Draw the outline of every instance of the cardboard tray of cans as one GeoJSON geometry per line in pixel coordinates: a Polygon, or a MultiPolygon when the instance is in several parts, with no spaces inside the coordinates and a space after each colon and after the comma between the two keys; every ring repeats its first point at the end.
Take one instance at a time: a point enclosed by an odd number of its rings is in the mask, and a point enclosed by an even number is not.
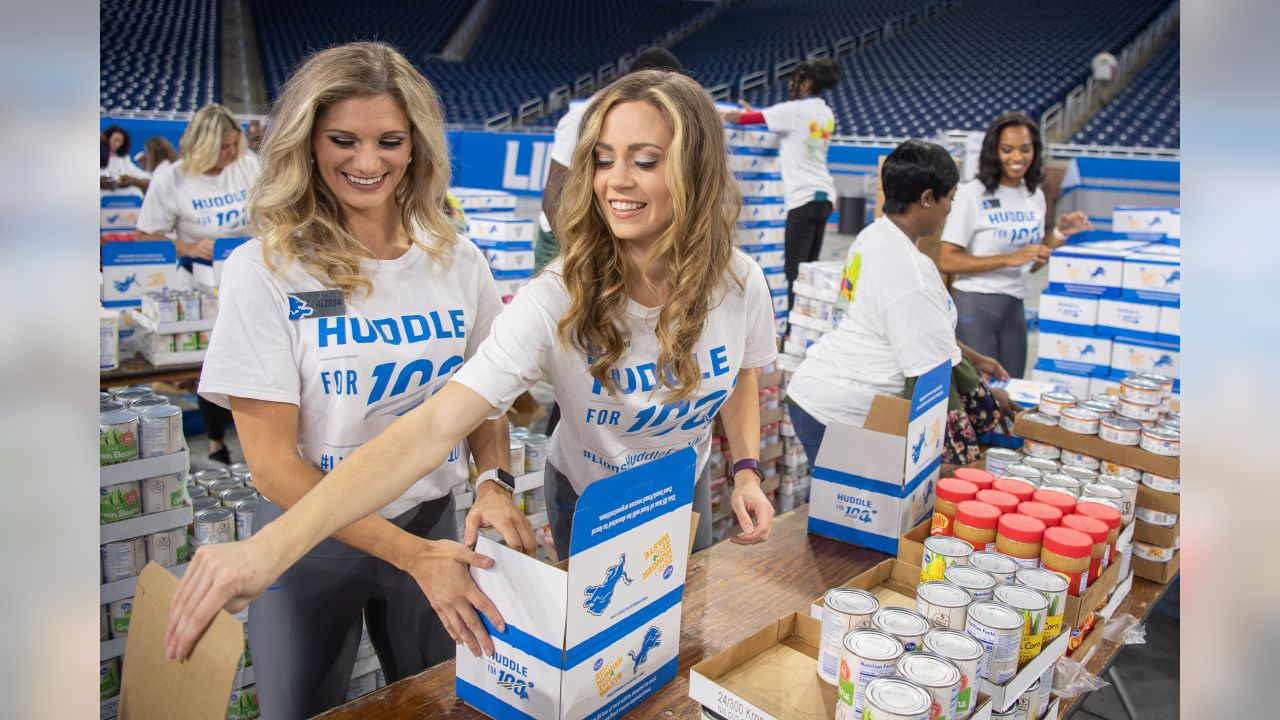
{"type": "Polygon", "coordinates": [[[100,466],[100,486],[105,487],[128,482],[139,481],[160,476],[187,472],[189,467],[189,451],[184,449],[176,453],[126,462],[100,466]]]}
{"type": "Polygon", "coordinates": [[[1141,520],[1135,520],[1134,540],[1140,542],[1167,548],[1173,547],[1179,538],[1180,528],[1180,520],[1172,526],[1163,526],[1147,523],[1141,520]]]}
{"type": "Polygon", "coordinates": [[[205,331],[211,331],[215,322],[215,318],[211,318],[169,323],[161,323],[133,308],[130,312],[134,322],[141,327],[152,333],[163,335],[205,331]]]}
{"type": "MultiPolygon", "coordinates": [[[[718,715],[729,720],[829,720],[836,715],[836,690],[818,677],[816,668],[822,623],[801,613],[790,613],[719,653],[705,659],[691,668],[689,677],[690,697],[718,715]]],[[[978,706],[971,717],[975,720],[989,720],[996,706],[990,698],[980,695],[978,706]]],[[[1059,700],[1053,699],[1044,720],[1057,720],[1059,709],[1059,700]]]]}
{"type": "MultiPolygon", "coordinates": [[[[919,583],[921,570],[919,562],[912,564],[897,558],[890,558],[844,583],[840,587],[854,588],[867,591],[876,596],[882,607],[902,607],[915,611],[916,588],[919,583]]],[[[1041,650],[1040,654],[1026,664],[1013,678],[1003,685],[997,685],[980,679],[980,695],[990,698],[994,709],[1004,710],[1014,703],[1058,658],[1065,654],[1071,641],[1071,633],[1066,631],[1069,625],[1064,616],[1063,626],[1064,632],[1041,650]]],[[[810,617],[821,624],[822,601],[820,597],[810,607],[810,617]]],[[[1101,632],[1091,632],[1090,636],[1101,637],[1101,632]]],[[[1095,628],[1100,628],[1101,623],[1095,623],[1095,628]]]]}
{"type": "Polygon", "coordinates": [[[1015,420],[1014,433],[1020,437],[1052,445],[1114,462],[1121,465],[1147,471],[1163,477],[1180,478],[1180,458],[1154,454],[1135,446],[1126,446],[1108,442],[1097,436],[1070,432],[1059,427],[1040,424],[1026,420],[1023,412],[1015,420]]]}
{"type": "Polygon", "coordinates": [[[1180,567],[1180,551],[1175,551],[1173,558],[1166,562],[1158,562],[1145,559],[1135,555],[1132,559],[1132,568],[1135,575],[1146,580],[1162,584],[1167,584],[1178,574],[1180,567]]]}

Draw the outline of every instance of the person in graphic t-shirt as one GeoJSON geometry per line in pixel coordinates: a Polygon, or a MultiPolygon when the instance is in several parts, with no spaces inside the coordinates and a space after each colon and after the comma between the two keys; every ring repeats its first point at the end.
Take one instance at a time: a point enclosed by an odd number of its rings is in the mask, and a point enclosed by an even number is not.
{"type": "Polygon", "coordinates": [[[1023,377],[1027,355],[1027,332],[1023,300],[1030,294],[1028,274],[1044,266],[1052,250],[1066,243],[1068,237],[1093,227],[1082,211],[1061,216],[1051,236],[1044,238],[1046,203],[1043,189],[1043,146],[1038,125],[1020,113],[1008,113],[997,118],[987,130],[980,153],[977,177],[958,188],[953,209],[942,231],[938,265],[942,272],[955,274],[951,289],[958,313],[957,338],[980,353],[993,357],[1014,377],[1023,377]]]}
{"type": "Polygon", "coordinates": [[[552,436],[544,485],[558,552],[566,552],[572,513],[580,492],[597,480],[692,446],[698,457],[693,509],[702,515],[694,545],[709,543],[709,440],[717,412],[724,423],[735,462],[731,505],[744,532],[731,540],[744,545],[768,539],[773,510],[760,487],[757,369],[775,361],[776,348],[769,291],[760,267],[731,245],[739,204],[719,118],[705,91],[684,75],[650,70],[624,76],[601,93],[585,116],[560,204],[557,228],[565,241],[563,254],[508,305],[477,352],[441,390],[352,454],[295,506],[247,542],[202,548],[184,577],[171,609],[166,641],[170,657],[185,657],[221,607],[240,607],[263,592],[315,542],[380,506],[444,461],[456,442],[485,418],[499,418],[516,397],[539,380],[552,381],[564,417],[552,436]]]}
{"type": "MultiPolygon", "coordinates": [[[[356,42],[310,56],[283,87],[263,149],[264,171],[250,198],[255,238],[233,251],[221,276],[221,304],[200,383],[200,395],[232,409],[260,498],[253,531],[269,538],[276,520],[363,444],[443,387],[480,345],[502,305],[480,249],[456,232],[444,208],[450,168],[440,107],[434,90],[404,57],[386,45],[356,42]]],[[[478,526],[495,526],[511,547],[533,551],[533,531],[499,482],[510,460],[506,419],[480,420],[451,440],[437,466],[418,468],[395,492],[380,496],[355,487],[347,500],[378,496],[293,565],[276,589],[250,606],[248,635],[263,716],[286,720],[315,716],[344,701],[363,616],[389,682],[399,680],[453,656],[456,640],[476,646],[477,606],[496,622],[501,618],[471,580],[466,566],[486,562],[458,542],[453,487],[466,481],[468,448],[482,472],[463,538],[474,544],[478,526]]]]}
{"type": "Polygon", "coordinates": [[[100,190],[102,195],[131,195],[142,197],[147,188],[151,174],[137,165],[130,156],[131,141],[127,132],[119,126],[113,125],[104,130],[103,134],[106,138],[106,154],[102,161],[100,171],[100,190]]]}
{"type": "Polygon", "coordinates": [[[810,63],[803,63],[793,72],[790,82],[790,100],[756,112],[746,101],[739,101],[746,112],[725,114],[724,119],[731,124],[763,124],[780,135],[780,156],[787,214],[785,232],[785,272],[789,290],[797,275],[799,263],[817,261],[820,256],[827,220],[831,213],[836,195],[833,179],[828,168],[828,152],[835,125],[834,115],[820,94],[838,84],[840,79],[839,66],[831,58],[822,58],[810,63]]]}

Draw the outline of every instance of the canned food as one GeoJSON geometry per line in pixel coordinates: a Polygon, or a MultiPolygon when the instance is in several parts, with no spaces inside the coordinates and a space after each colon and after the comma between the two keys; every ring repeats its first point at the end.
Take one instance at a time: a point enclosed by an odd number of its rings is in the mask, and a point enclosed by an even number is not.
{"type": "Polygon", "coordinates": [[[1085,468],[1096,472],[1101,466],[1101,462],[1097,457],[1074,451],[1063,449],[1060,459],[1060,463],[1064,468],[1068,466],[1076,466],[1085,468]]]}
{"type": "Polygon", "coordinates": [[[150,478],[142,482],[142,513],[147,514],[166,511],[181,507],[187,504],[187,489],[179,474],[171,474],[150,478]]]}
{"type": "Polygon", "coordinates": [[[208,348],[210,339],[210,332],[206,330],[201,330],[196,333],[198,340],[198,350],[205,350],[208,348]]]}
{"type": "Polygon", "coordinates": [[[1028,716],[1029,706],[1029,701],[1024,695],[1018,697],[1008,708],[1002,711],[994,710],[991,716],[993,720],[1033,720],[1028,716]]]}
{"type": "Polygon", "coordinates": [[[1087,501],[1099,499],[1109,500],[1117,505],[1121,511],[1123,518],[1125,494],[1123,491],[1116,488],[1099,480],[1086,486],[1080,496],[1080,501],[1087,501]]]}
{"type": "Polygon", "coordinates": [[[837,684],[839,667],[844,638],[852,630],[871,626],[871,617],[879,607],[879,602],[875,596],[862,590],[845,588],[831,589],[824,595],[819,653],[818,674],[828,684],[837,684]]]}
{"type": "Polygon", "coordinates": [[[1019,611],[1001,602],[974,602],[969,609],[966,621],[966,634],[978,641],[984,648],[984,655],[978,670],[978,676],[998,685],[1003,685],[1016,674],[1021,641],[1026,621],[1019,611]]]}
{"type": "Polygon", "coordinates": [[[935,629],[926,634],[924,645],[925,651],[945,658],[957,667],[961,675],[956,704],[955,715],[956,720],[965,720],[970,717],[977,703],[977,695],[975,689],[978,668],[984,653],[983,647],[978,641],[961,631],[942,629],[935,629]]]}
{"type": "Polygon", "coordinates": [[[983,601],[992,600],[997,581],[991,574],[972,566],[966,565],[958,565],[946,568],[944,572],[944,580],[966,590],[970,595],[973,601],[983,601]]]}
{"type": "Polygon", "coordinates": [[[1133,520],[1138,490],[1138,483],[1132,480],[1119,475],[1104,474],[1099,477],[1099,482],[1114,488],[1122,493],[1121,503],[1122,523],[1126,525],[1133,520]]]}
{"type": "Polygon", "coordinates": [[[1041,413],[1051,416],[1059,416],[1062,410],[1077,405],[1077,399],[1074,395],[1064,392],[1047,392],[1041,394],[1037,410],[1041,413]]]}
{"type": "Polygon", "coordinates": [[[967,606],[972,602],[972,597],[964,588],[945,581],[920,583],[917,588],[916,601],[916,612],[925,617],[933,627],[963,630],[967,606]]]}
{"type": "Polygon", "coordinates": [[[256,690],[256,684],[249,684],[231,693],[228,710],[228,720],[258,720],[260,713],[258,697],[256,690]]]}
{"type": "MultiPolygon", "coordinates": [[[[1037,458],[1055,460],[1060,456],[1061,450],[1057,446],[1029,439],[1024,439],[1022,451],[1029,457],[1026,459],[1037,458]]],[[[1001,467],[1001,472],[996,474],[1007,474],[1007,465],[1001,467]]],[[[1025,462],[1022,458],[1016,462],[1025,462]]]]}
{"type": "Polygon", "coordinates": [[[1020,567],[1015,560],[1005,555],[995,552],[974,552],[969,559],[969,565],[985,572],[992,576],[996,582],[997,586],[1013,582],[1016,572],[1020,567]]]}
{"type": "Polygon", "coordinates": [[[1141,432],[1141,426],[1135,421],[1122,417],[1105,417],[1100,422],[1098,434],[1101,439],[1119,445],[1133,446],[1139,443],[1141,432]]]}
{"type": "Polygon", "coordinates": [[[1137,371],[1130,377],[1146,380],[1157,384],[1161,387],[1162,393],[1162,398],[1169,398],[1173,395],[1174,381],[1170,376],[1150,371],[1137,371]]]}
{"type": "Polygon", "coordinates": [[[110,634],[113,639],[127,636],[131,617],[132,606],[134,598],[130,597],[110,603],[108,607],[110,634]]]}
{"type": "Polygon", "coordinates": [[[868,684],[876,678],[892,675],[897,661],[905,653],[902,644],[896,637],[879,630],[864,628],[847,632],[841,640],[840,666],[838,673],[836,710],[835,717],[839,720],[862,720],[865,694],[868,684]]]}
{"type": "Polygon", "coordinates": [[[167,398],[163,396],[152,395],[134,400],[129,403],[129,407],[137,411],[144,407],[166,406],[171,404],[167,398]]]}
{"type": "Polygon", "coordinates": [[[235,538],[234,520],[232,511],[221,507],[215,507],[203,510],[194,516],[195,539],[197,546],[216,543],[226,543],[233,542],[235,538]]]}
{"type": "Polygon", "coordinates": [[[1059,420],[1059,427],[1070,432],[1087,435],[1097,435],[1101,416],[1094,411],[1078,407],[1064,408],[1059,420]]]}
{"type": "Polygon", "coordinates": [[[101,546],[102,568],[102,578],[105,583],[110,583],[134,577],[140,574],[146,562],[144,542],[142,538],[132,538],[127,540],[108,543],[101,546]]]}
{"type": "Polygon", "coordinates": [[[166,404],[138,408],[139,426],[140,457],[144,458],[157,457],[177,453],[183,449],[184,442],[182,410],[178,407],[166,404]]]}
{"type": "Polygon", "coordinates": [[[201,298],[201,315],[203,320],[216,319],[219,309],[219,301],[218,296],[210,294],[204,294],[201,298]]]}
{"type": "Polygon", "coordinates": [[[544,469],[548,451],[548,439],[545,434],[537,433],[529,433],[524,442],[525,461],[524,466],[525,473],[542,472],[544,469]]]}
{"type": "Polygon", "coordinates": [[[1068,465],[1064,463],[1060,469],[1060,473],[1081,481],[1081,487],[1097,480],[1099,476],[1098,470],[1079,465],[1068,465]]]}
{"type": "Polygon", "coordinates": [[[1042,476],[1058,471],[1059,465],[1055,460],[1041,457],[1032,456],[1025,459],[1022,463],[1041,472],[1042,476]]]}
{"type": "Polygon", "coordinates": [[[929,622],[921,615],[913,611],[898,607],[887,607],[876,611],[872,617],[872,626],[893,636],[899,640],[906,651],[913,652],[920,649],[924,636],[930,629],[929,622]]]}
{"type": "Polygon", "coordinates": [[[223,480],[231,479],[231,475],[228,469],[224,468],[211,468],[195,472],[194,477],[197,484],[207,488],[215,482],[223,480]]]}
{"type": "Polygon", "coordinates": [[[197,513],[204,510],[215,508],[220,506],[220,499],[216,497],[206,495],[192,500],[193,513],[197,513]]]}
{"type": "Polygon", "coordinates": [[[152,316],[158,323],[167,324],[176,323],[180,321],[179,309],[179,303],[177,298],[171,295],[161,294],[154,295],[150,304],[152,311],[152,316]]]}
{"type": "Polygon", "coordinates": [[[1179,515],[1173,513],[1169,513],[1139,506],[1135,507],[1135,515],[1137,519],[1149,524],[1165,527],[1171,527],[1177,524],[1179,515]]]}
{"type": "Polygon", "coordinates": [[[907,653],[899,658],[896,664],[898,675],[925,689],[931,697],[931,707],[929,717],[933,720],[954,720],[962,675],[959,669],[945,657],[927,652],[907,653]]]}
{"type": "Polygon", "coordinates": [[[1178,420],[1171,419],[1163,415],[1157,422],[1157,426],[1169,430],[1180,432],[1180,421],[1178,420]]]}
{"type": "Polygon", "coordinates": [[[138,459],[138,416],[135,411],[115,408],[113,404],[104,404],[100,406],[108,409],[100,410],[100,466],[132,461],[138,459]]]}
{"type": "Polygon", "coordinates": [[[193,352],[199,350],[199,332],[183,332],[175,334],[175,342],[178,352],[193,352]]]}
{"type": "Polygon", "coordinates": [[[190,321],[202,319],[201,302],[201,298],[198,294],[190,293],[184,293],[176,296],[179,318],[180,321],[190,321]]]}
{"type": "Polygon", "coordinates": [[[179,528],[154,533],[145,537],[145,542],[147,558],[166,568],[171,568],[187,562],[190,558],[190,551],[185,528],[179,528]]]}
{"type": "Polygon", "coordinates": [[[1149,561],[1162,563],[1170,561],[1177,552],[1177,548],[1168,548],[1137,541],[1133,541],[1133,555],[1149,561]]]}
{"type": "Polygon", "coordinates": [[[1019,699],[1019,704],[1025,699],[1027,703],[1026,720],[1039,720],[1047,709],[1049,700],[1049,689],[1051,689],[1052,675],[1047,682],[1050,688],[1043,688],[1046,683],[1045,676],[1043,675],[1032,683],[1019,699]]]}
{"type": "Polygon", "coordinates": [[[1058,417],[1037,411],[1023,413],[1020,417],[1024,418],[1026,421],[1048,426],[1058,426],[1058,417]]]}
{"type": "Polygon", "coordinates": [[[1176,494],[1180,493],[1180,480],[1175,478],[1168,478],[1147,472],[1143,472],[1141,478],[1142,484],[1162,492],[1166,492],[1176,494]]]}
{"type": "Polygon", "coordinates": [[[1069,586],[1067,579],[1058,573],[1040,568],[1022,568],[1016,575],[1016,582],[1033,589],[1045,596],[1048,602],[1045,614],[1043,632],[1044,642],[1050,642],[1061,633],[1069,586]]]}
{"type": "Polygon", "coordinates": [[[1139,444],[1142,449],[1159,455],[1176,457],[1180,455],[1180,432],[1158,427],[1143,427],[1139,444]]]}
{"type": "Polygon", "coordinates": [[[926,538],[923,544],[921,582],[940,581],[946,568],[957,565],[966,565],[974,550],[971,544],[963,540],[950,536],[943,536],[939,535],[926,538]]]}
{"type": "Polygon", "coordinates": [[[1143,405],[1159,405],[1162,400],[1162,385],[1140,377],[1132,376],[1121,381],[1120,390],[1121,399],[1143,405]]]}
{"type": "Polygon", "coordinates": [[[220,503],[223,507],[234,510],[237,505],[243,501],[252,499],[258,496],[257,492],[249,488],[240,487],[224,491],[219,495],[220,503]]]}
{"type": "Polygon", "coordinates": [[[1078,407],[1090,410],[1097,413],[1101,418],[1112,417],[1115,413],[1117,408],[1116,404],[1100,402],[1089,400],[1078,403],[1078,407]]]}
{"type": "Polygon", "coordinates": [[[1019,668],[1038,655],[1042,647],[1047,612],[1049,603],[1048,598],[1037,590],[1023,585],[1010,584],[997,587],[995,593],[995,601],[1003,603],[1018,610],[1024,618],[1024,629],[1022,635],[1018,661],[1019,668]]]}
{"type": "Polygon", "coordinates": [[[100,524],[106,524],[126,519],[140,516],[142,512],[140,485],[139,481],[133,481],[100,488],[100,524]]]}
{"type": "Polygon", "coordinates": [[[932,704],[932,699],[928,691],[909,681],[895,677],[880,677],[872,680],[867,684],[864,699],[863,713],[859,720],[929,720],[932,704]]]}
{"type": "Polygon", "coordinates": [[[1064,473],[1059,472],[1046,475],[1041,485],[1041,489],[1054,488],[1059,488],[1067,491],[1074,496],[1078,496],[1085,485],[1085,481],[1064,473]]]}
{"type": "Polygon", "coordinates": [[[100,663],[100,700],[105,701],[117,697],[120,691],[120,681],[119,658],[112,658],[100,663]]]}
{"type": "Polygon", "coordinates": [[[154,392],[152,389],[144,386],[133,386],[119,391],[115,393],[114,399],[127,405],[141,398],[153,396],[154,392]]]}
{"type": "Polygon", "coordinates": [[[510,466],[513,472],[522,472],[525,466],[525,449],[523,439],[512,437],[509,442],[510,466]]]}
{"type": "Polygon", "coordinates": [[[1022,458],[1021,454],[1016,451],[1005,448],[990,448],[986,454],[985,467],[988,472],[998,477],[1004,474],[1005,467],[1012,464],[1017,464],[1021,462],[1022,458]]]}
{"type": "Polygon", "coordinates": [[[215,497],[221,499],[222,494],[231,490],[241,489],[243,486],[237,481],[233,479],[225,479],[209,484],[207,488],[210,497],[215,497]]]}
{"type": "Polygon", "coordinates": [[[194,483],[186,485],[187,496],[192,500],[202,497],[205,497],[209,494],[206,488],[194,483]]]}
{"type": "Polygon", "coordinates": [[[1117,412],[1119,415],[1133,420],[1145,422],[1153,422],[1159,419],[1160,412],[1160,404],[1150,405],[1137,403],[1130,400],[1122,398],[1117,412]]]}
{"type": "Polygon", "coordinates": [[[249,539],[253,534],[253,520],[258,504],[258,500],[255,496],[255,498],[243,500],[236,504],[233,509],[235,514],[236,530],[236,537],[238,541],[243,541],[249,539]]]}

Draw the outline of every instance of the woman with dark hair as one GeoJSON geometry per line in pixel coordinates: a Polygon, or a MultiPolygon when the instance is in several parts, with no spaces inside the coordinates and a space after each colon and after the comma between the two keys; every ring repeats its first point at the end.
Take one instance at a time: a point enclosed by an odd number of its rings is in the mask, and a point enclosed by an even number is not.
{"type": "Polygon", "coordinates": [[[956,274],[951,290],[959,316],[956,337],[980,352],[991,355],[1016,378],[1023,375],[1028,355],[1024,300],[1030,293],[1028,274],[1045,265],[1052,250],[1064,244],[1069,236],[1093,228],[1082,211],[1061,217],[1051,237],[1044,238],[1046,203],[1043,191],[1043,146],[1038,125],[1021,113],[1006,113],[993,121],[983,141],[977,177],[961,186],[956,193],[955,210],[948,218],[942,234],[938,266],[943,272],[956,274]]]}
{"type": "Polygon", "coordinates": [[[100,189],[103,195],[128,195],[143,196],[149,183],[150,174],[138,166],[130,156],[130,136],[121,126],[111,125],[103,131],[107,145],[107,152],[100,165],[100,189]]]}
{"type": "Polygon", "coordinates": [[[822,58],[810,63],[801,64],[792,75],[790,83],[790,100],[758,111],[744,101],[739,101],[746,112],[724,114],[725,121],[734,124],[763,124],[781,135],[780,152],[787,216],[785,234],[785,271],[789,290],[796,277],[799,263],[817,261],[820,255],[827,219],[831,214],[836,193],[833,179],[828,169],[827,155],[835,125],[834,115],[820,94],[838,84],[840,79],[839,66],[831,58],[822,58]]]}

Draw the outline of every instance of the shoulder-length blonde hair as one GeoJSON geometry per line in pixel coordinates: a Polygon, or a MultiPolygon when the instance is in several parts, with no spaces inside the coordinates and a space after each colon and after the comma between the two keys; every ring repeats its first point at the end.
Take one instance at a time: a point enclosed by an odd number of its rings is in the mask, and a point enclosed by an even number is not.
{"type": "Polygon", "coordinates": [[[226,107],[216,103],[210,103],[201,107],[194,115],[184,131],[180,141],[181,157],[182,161],[181,166],[186,174],[196,176],[203,174],[216,166],[220,153],[223,136],[232,131],[239,132],[237,158],[243,154],[247,146],[242,130],[232,114],[226,107]]]}
{"type": "Polygon", "coordinates": [[[604,388],[615,388],[609,373],[621,358],[628,340],[622,320],[629,300],[627,286],[651,282],[641,269],[629,263],[623,242],[611,232],[604,211],[594,195],[595,149],[605,117],[618,104],[630,101],[648,102],[660,112],[674,136],[667,151],[664,176],[671,197],[672,221],[643,259],[645,267],[657,259],[663,263],[668,293],[657,316],[656,334],[660,347],[656,373],[661,385],[672,390],[668,403],[688,399],[696,392],[702,374],[694,353],[709,314],[721,300],[727,278],[742,286],[744,279],[731,275],[734,227],[742,201],[729,167],[721,122],[707,93],[688,76],[654,69],[626,75],[603,90],[584,116],[561,199],[560,232],[564,255],[562,273],[570,298],[570,309],[557,325],[561,341],[593,357],[590,373],[604,388]]]}
{"type": "Polygon", "coordinates": [[[413,243],[442,263],[456,241],[455,231],[444,209],[450,169],[443,117],[436,91],[402,54],[384,43],[357,42],[320,51],[310,56],[285,84],[274,106],[261,150],[262,173],[249,198],[248,207],[256,235],[264,244],[264,260],[275,270],[277,262],[299,261],[313,275],[324,278],[349,298],[357,290],[372,292],[372,283],[361,274],[360,258],[369,254],[345,225],[338,200],[321,179],[312,161],[313,127],[318,116],[338,101],[350,98],[392,95],[409,118],[412,159],[394,194],[403,228],[413,243]],[[418,240],[417,228],[424,229],[435,241],[429,245],[418,240]]]}

